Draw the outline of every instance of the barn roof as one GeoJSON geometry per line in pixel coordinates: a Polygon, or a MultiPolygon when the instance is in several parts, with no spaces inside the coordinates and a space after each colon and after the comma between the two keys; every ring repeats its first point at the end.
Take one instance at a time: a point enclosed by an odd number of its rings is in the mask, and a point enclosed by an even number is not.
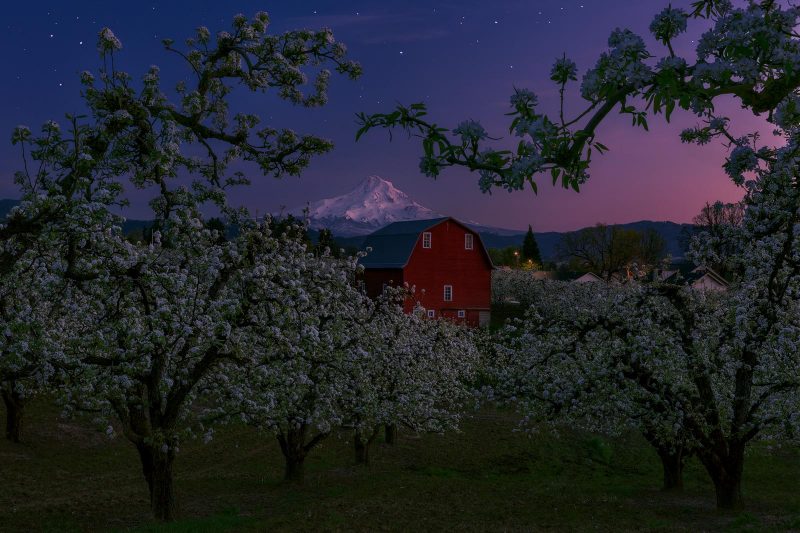
{"type": "Polygon", "coordinates": [[[394,222],[372,233],[369,237],[384,235],[412,235],[417,236],[422,232],[449,218],[450,217],[441,217],[430,219],[394,222]]]}
{"type": "Polygon", "coordinates": [[[360,263],[366,268],[403,268],[407,263],[421,233],[447,219],[446,217],[432,219],[396,222],[388,225],[370,234],[364,241],[363,248],[371,248],[367,255],[361,258],[360,263]]]}
{"type": "MultiPolygon", "coordinates": [[[[368,254],[360,259],[360,263],[366,268],[379,269],[397,269],[404,268],[408,262],[421,233],[445,221],[450,220],[464,227],[478,236],[479,243],[483,246],[478,233],[450,217],[441,217],[431,219],[396,222],[388,225],[368,235],[363,244],[363,248],[372,248],[368,254]]],[[[488,260],[488,254],[484,249],[484,252],[488,260]]]]}

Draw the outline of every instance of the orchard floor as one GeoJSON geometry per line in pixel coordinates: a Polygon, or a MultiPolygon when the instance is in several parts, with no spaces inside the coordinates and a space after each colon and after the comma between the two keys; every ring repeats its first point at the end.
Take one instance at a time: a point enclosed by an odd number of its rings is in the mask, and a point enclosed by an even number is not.
{"type": "Polygon", "coordinates": [[[509,412],[481,411],[465,423],[462,434],[417,436],[401,432],[396,446],[375,445],[370,469],[352,466],[351,447],[345,435],[329,439],[307,459],[306,485],[298,488],[281,483],[282,461],[276,441],[241,427],[222,428],[211,443],[186,442],[178,455],[176,483],[180,520],[169,527],[154,525],[149,518],[146,489],[133,448],[121,437],[111,441],[86,423],[59,420],[56,410],[40,402],[29,409],[24,443],[16,445],[0,440],[0,531],[189,531],[364,530],[622,531],[627,530],[697,531],[800,531],[800,451],[783,449],[771,450],[762,445],[751,451],[745,467],[746,512],[722,513],[715,510],[712,487],[697,462],[691,461],[686,472],[686,490],[681,495],[660,492],[660,467],[655,454],[636,436],[611,440],[577,434],[528,436],[514,431],[515,419],[509,412]]]}

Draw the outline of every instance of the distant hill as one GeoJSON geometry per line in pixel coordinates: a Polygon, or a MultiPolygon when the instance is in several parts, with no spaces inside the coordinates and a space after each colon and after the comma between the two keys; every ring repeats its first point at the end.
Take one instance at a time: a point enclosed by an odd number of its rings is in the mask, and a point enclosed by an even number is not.
{"type": "MultiPolygon", "coordinates": [[[[342,195],[313,202],[307,207],[311,230],[330,229],[341,246],[347,248],[360,248],[366,235],[393,222],[434,218],[445,216],[420,204],[398,189],[388,180],[378,176],[370,176],[362,181],[352,190],[342,195]]],[[[491,227],[465,220],[461,220],[480,234],[487,248],[503,248],[511,246],[521,246],[525,231],[491,227]]],[[[679,240],[680,231],[687,225],[670,222],[640,221],[620,225],[626,228],[639,230],[654,229],[666,240],[668,253],[676,258],[683,256],[679,240]]],[[[559,232],[540,232],[535,235],[544,259],[555,259],[557,245],[564,234],[559,232]]],[[[304,216],[304,208],[298,207],[288,212],[299,217],[304,216]]],[[[315,239],[313,230],[310,235],[315,239]]]]}
{"type": "MultiPolygon", "coordinates": [[[[351,193],[333,199],[317,202],[316,214],[325,214],[322,219],[311,218],[310,238],[315,241],[319,229],[326,227],[325,222],[329,222],[336,240],[341,247],[360,249],[367,234],[395,221],[433,218],[439,215],[413,201],[383,178],[371,177],[365,180],[351,193]],[[335,215],[336,209],[343,209],[353,214],[357,213],[362,217],[357,220],[335,215]],[[349,204],[341,199],[353,200],[363,208],[359,210],[347,208],[349,204]],[[375,205],[370,204],[370,197],[376,201],[375,205]]],[[[675,259],[684,256],[680,244],[680,233],[685,228],[691,228],[691,224],[682,224],[666,221],[638,221],[619,225],[625,228],[640,231],[652,229],[658,232],[666,241],[668,253],[675,259]]],[[[524,231],[497,228],[466,222],[469,226],[479,233],[487,248],[502,248],[521,245],[525,235],[524,231]]],[[[555,258],[557,246],[565,232],[537,232],[535,234],[543,259],[550,260],[555,258]]],[[[121,227],[126,234],[148,227],[153,222],[145,220],[128,219],[121,227]]],[[[16,199],[0,199],[0,220],[4,219],[10,210],[19,203],[16,199]]]]}
{"type": "MultiPolygon", "coordinates": [[[[674,258],[681,258],[684,253],[680,244],[680,234],[684,228],[692,228],[691,224],[681,224],[669,221],[639,221],[618,225],[624,228],[636,230],[640,232],[651,229],[656,231],[666,241],[666,251],[674,258]]],[[[490,230],[484,231],[478,230],[484,243],[487,248],[503,248],[511,246],[521,246],[524,236],[524,231],[514,235],[498,235],[490,230]]],[[[535,236],[542,255],[544,259],[550,260],[555,258],[558,244],[566,232],[535,232],[535,236]]]]}
{"type": "MultiPolygon", "coordinates": [[[[674,258],[683,257],[683,251],[680,244],[680,234],[683,228],[691,228],[691,224],[680,224],[668,221],[639,221],[619,225],[624,228],[642,231],[653,229],[665,239],[667,252],[674,258]]],[[[471,225],[481,236],[482,241],[487,248],[502,248],[514,246],[518,247],[522,245],[525,233],[521,231],[505,230],[505,234],[500,234],[494,231],[494,228],[488,228],[475,225],[471,225]]],[[[534,232],[542,257],[546,260],[555,260],[557,244],[567,232],[534,232]]],[[[334,234],[336,240],[342,247],[350,247],[361,248],[366,236],[341,237],[334,234]]]]}

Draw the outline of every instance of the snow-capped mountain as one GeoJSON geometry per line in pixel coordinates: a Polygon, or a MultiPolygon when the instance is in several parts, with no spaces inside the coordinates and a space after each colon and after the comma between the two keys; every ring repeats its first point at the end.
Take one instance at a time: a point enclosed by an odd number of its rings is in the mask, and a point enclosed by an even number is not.
{"type": "MultiPolygon", "coordinates": [[[[378,176],[370,176],[364,180],[353,190],[343,195],[314,202],[308,206],[311,227],[315,229],[326,228],[331,229],[334,234],[344,237],[366,235],[392,222],[433,218],[443,216],[415,202],[405,193],[396,188],[390,181],[378,176]]],[[[302,217],[305,207],[299,207],[288,211],[293,215],[302,217]]]]}
{"type": "MultiPolygon", "coordinates": [[[[434,218],[445,216],[417,203],[406,194],[395,187],[390,181],[378,176],[370,176],[364,180],[353,190],[343,195],[314,202],[307,206],[310,224],[313,229],[329,228],[342,245],[358,248],[362,246],[364,236],[393,222],[434,218]]],[[[480,234],[484,245],[488,248],[520,247],[526,231],[488,226],[465,219],[460,219],[480,234]]],[[[637,230],[654,229],[662,235],[667,243],[668,250],[675,258],[683,256],[679,235],[686,225],[669,222],[638,221],[620,226],[637,230]]],[[[543,256],[548,260],[555,257],[557,245],[564,233],[556,232],[536,232],[536,238],[543,256]]],[[[304,216],[305,207],[298,207],[287,212],[299,217],[304,216]]]]}

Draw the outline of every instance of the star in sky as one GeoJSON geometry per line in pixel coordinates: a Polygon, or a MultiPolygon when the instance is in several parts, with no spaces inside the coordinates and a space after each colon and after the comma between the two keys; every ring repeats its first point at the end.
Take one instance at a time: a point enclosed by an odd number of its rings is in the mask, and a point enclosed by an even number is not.
{"type": "MultiPolygon", "coordinates": [[[[464,3],[433,0],[408,0],[401,5],[378,1],[320,0],[313,8],[301,2],[275,2],[271,7],[271,31],[329,26],[364,68],[364,77],[355,83],[333,77],[329,105],[312,113],[281,104],[268,94],[263,101],[236,91],[232,107],[263,106],[262,117],[272,123],[332,138],[337,149],[311,166],[301,180],[255,180],[251,193],[243,196],[242,202],[260,202],[262,213],[280,204],[301,205],[306,201],[340,194],[368,174],[382,174],[438,211],[500,226],[526,228],[529,222],[541,230],[585,226],[598,221],[622,222],[646,217],[688,221],[705,201],[738,199],[719,168],[720,154],[711,149],[701,153],[685,152],[673,130],[654,131],[649,137],[616,122],[600,133],[613,150],[594,165],[592,182],[580,195],[544,190],[540,201],[524,194],[483,196],[477,190],[475,175],[459,170],[448,171],[434,182],[420,175],[418,143],[397,137],[392,143],[377,133],[354,143],[356,112],[388,112],[398,103],[426,102],[431,120],[450,128],[467,117],[482,121],[491,134],[508,142],[508,97],[515,87],[533,89],[545,108],[555,105],[549,75],[551,61],[566,52],[584,70],[593,64],[614,27],[628,27],[646,36],[651,18],[666,1],[605,0],[588,4],[570,0],[524,2],[509,0],[464,3]],[[666,162],[648,150],[657,134],[663,151],[689,154],[666,162]],[[688,201],[681,190],[692,190],[697,195],[688,201]],[[712,176],[703,180],[706,188],[698,188],[698,176],[712,176]]],[[[5,5],[0,45],[6,52],[1,60],[9,82],[0,85],[0,101],[7,102],[0,114],[0,138],[18,124],[36,125],[81,110],[78,72],[98,69],[98,55],[93,45],[100,27],[111,26],[124,43],[117,64],[138,79],[150,64],[162,65],[167,91],[187,72],[175,72],[176,59],[162,51],[161,37],[174,37],[179,44],[199,25],[225,30],[235,12],[249,9],[211,0],[196,0],[188,11],[178,2],[158,3],[40,0],[5,5]]],[[[20,162],[17,148],[0,143],[0,198],[12,196],[15,189],[10,178],[20,162]]]]}

